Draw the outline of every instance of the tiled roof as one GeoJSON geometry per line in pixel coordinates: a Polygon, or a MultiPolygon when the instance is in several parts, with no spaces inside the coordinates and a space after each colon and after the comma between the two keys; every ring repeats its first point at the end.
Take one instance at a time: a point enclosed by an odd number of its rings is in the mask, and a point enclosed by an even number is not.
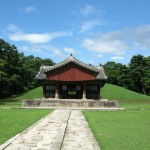
{"type": "Polygon", "coordinates": [[[36,76],[35,75],[35,79],[41,80],[46,79],[46,76],[44,72],[45,72],[45,68],[50,66],[41,66],[36,76]]]}
{"type": "Polygon", "coordinates": [[[97,76],[96,75],[96,79],[100,80],[101,79],[107,80],[108,77],[107,76],[103,67],[104,66],[99,66],[97,67],[99,70],[99,72],[97,76]]]}
{"type": "Polygon", "coordinates": [[[51,71],[61,67],[67,64],[72,62],[73,63],[78,65],[86,69],[94,72],[97,73],[96,79],[101,79],[106,80],[107,78],[107,77],[104,70],[103,66],[93,67],[95,66],[88,65],[80,61],[71,55],[68,58],[63,61],[52,66],[41,66],[38,73],[35,77],[35,79],[42,80],[42,79],[46,79],[45,71],[46,72],[51,71]]]}

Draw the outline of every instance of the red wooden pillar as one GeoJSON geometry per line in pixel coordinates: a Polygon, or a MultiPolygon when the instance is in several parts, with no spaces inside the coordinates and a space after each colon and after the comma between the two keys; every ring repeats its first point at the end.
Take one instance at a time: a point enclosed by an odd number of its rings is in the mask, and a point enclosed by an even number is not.
{"type": "Polygon", "coordinates": [[[83,94],[82,99],[86,99],[86,81],[83,81],[83,94]]]}

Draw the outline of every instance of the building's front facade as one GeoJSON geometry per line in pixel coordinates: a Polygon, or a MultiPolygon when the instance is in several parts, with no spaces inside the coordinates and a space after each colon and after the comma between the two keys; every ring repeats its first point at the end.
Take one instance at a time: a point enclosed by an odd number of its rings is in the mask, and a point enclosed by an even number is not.
{"type": "Polygon", "coordinates": [[[67,59],[59,63],[52,66],[41,66],[38,73],[35,78],[35,79],[44,81],[43,82],[43,93],[45,98],[67,99],[100,99],[100,88],[105,85],[105,81],[107,78],[104,69],[102,66],[95,67],[90,65],[88,65],[80,61],[71,55],[67,59]]]}

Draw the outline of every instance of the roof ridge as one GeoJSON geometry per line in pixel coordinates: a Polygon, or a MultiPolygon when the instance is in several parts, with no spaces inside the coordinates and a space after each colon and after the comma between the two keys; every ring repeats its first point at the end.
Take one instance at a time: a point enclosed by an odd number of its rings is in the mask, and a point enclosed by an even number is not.
{"type": "Polygon", "coordinates": [[[52,66],[47,70],[46,71],[46,72],[51,70],[56,69],[69,63],[72,62],[78,65],[79,65],[84,68],[88,69],[92,71],[99,72],[99,69],[98,69],[93,66],[87,65],[89,64],[84,63],[73,56],[71,55],[63,61],[52,66]]]}

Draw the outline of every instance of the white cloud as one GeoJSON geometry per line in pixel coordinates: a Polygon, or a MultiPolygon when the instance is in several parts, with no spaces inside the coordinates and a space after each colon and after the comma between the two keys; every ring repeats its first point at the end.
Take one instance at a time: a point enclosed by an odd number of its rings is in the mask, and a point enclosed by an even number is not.
{"type": "Polygon", "coordinates": [[[64,51],[69,54],[80,54],[80,51],[74,49],[69,47],[64,47],[64,51]]]}
{"type": "Polygon", "coordinates": [[[75,54],[77,52],[72,48],[66,47],[65,46],[64,51],[71,54],[75,54]]]}
{"type": "Polygon", "coordinates": [[[62,51],[61,49],[54,46],[47,44],[42,45],[44,44],[35,44],[37,45],[31,44],[33,45],[23,46],[19,47],[19,49],[26,52],[38,53],[45,54],[43,55],[54,57],[54,56],[57,57],[62,57],[66,55],[67,52],[67,55],[68,54],[72,54],[70,53],[75,54],[80,54],[80,52],[76,50],[75,50],[72,48],[66,47],[62,48],[62,51]],[[65,52],[66,52],[65,54],[64,52],[65,52]]]}
{"type": "Polygon", "coordinates": [[[94,52],[96,52],[102,54],[111,54],[120,55],[124,55],[127,49],[129,48],[125,40],[125,34],[123,32],[119,31],[112,31],[114,32],[109,32],[101,35],[100,37],[92,38],[88,38],[84,39],[83,44],[84,47],[94,52]]]}
{"type": "Polygon", "coordinates": [[[80,14],[86,17],[93,15],[99,16],[104,14],[105,13],[107,12],[99,8],[98,9],[96,8],[92,5],[86,4],[88,5],[86,5],[82,8],[80,10],[80,14]]]}
{"type": "Polygon", "coordinates": [[[23,41],[29,42],[32,43],[45,43],[49,42],[54,39],[55,39],[55,38],[72,36],[72,33],[70,32],[61,31],[49,33],[45,33],[37,34],[39,33],[34,33],[28,34],[30,33],[25,33],[15,25],[13,24],[12,24],[8,26],[8,31],[9,29],[10,33],[8,33],[8,36],[10,40],[18,42],[23,41]]]}
{"type": "Polygon", "coordinates": [[[95,6],[89,5],[85,5],[84,7],[80,9],[80,17],[81,21],[80,26],[81,24],[80,31],[79,29],[78,33],[82,33],[93,29],[97,26],[105,25],[106,23],[107,22],[103,20],[106,20],[101,17],[105,12],[106,11],[93,7],[95,6]]]}
{"type": "Polygon", "coordinates": [[[39,53],[37,54],[45,55],[47,58],[48,56],[55,57],[61,57],[63,55],[61,51],[57,48],[53,46],[49,45],[45,45],[37,44],[36,45],[32,44],[30,45],[23,46],[17,47],[21,50],[19,51],[34,53],[35,54],[39,53]]]}
{"type": "Polygon", "coordinates": [[[100,21],[95,19],[96,20],[91,20],[83,22],[82,23],[81,29],[80,29],[79,33],[85,32],[91,30],[97,26],[103,25],[107,24],[100,21]]]}
{"type": "Polygon", "coordinates": [[[112,60],[122,60],[126,58],[119,56],[114,56],[116,57],[111,57],[112,60]]]}
{"type": "Polygon", "coordinates": [[[58,57],[62,56],[62,54],[61,50],[60,50],[57,48],[51,45],[40,45],[37,47],[41,47],[39,48],[43,50],[43,51],[47,51],[49,54],[51,51],[51,55],[58,56],[58,57]]]}
{"type": "Polygon", "coordinates": [[[15,24],[9,24],[7,27],[8,30],[12,32],[19,32],[17,33],[22,32],[22,30],[18,28],[15,24]]]}
{"type": "Polygon", "coordinates": [[[50,51],[52,51],[54,56],[58,56],[58,57],[62,56],[62,52],[57,48],[51,46],[50,51]]]}
{"type": "Polygon", "coordinates": [[[80,9],[80,13],[85,16],[87,16],[91,14],[95,13],[96,10],[94,6],[90,5],[86,5],[84,8],[80,9]]]}
{"type": "Polygon", "coordinates": [[[20,41],[24,41],[34,43],[46,43],[51,40],[52,40],[52,39],[51,35],[46,33],[42,34],[28,34],[21,33],[17,34],[9,34],[9,36],[10,40],[18,42],[20,41]]]}
{"type": "Polygon", "coordinates": [[[43,51],[39,48],[32,46],[28,47],[30,46],[21,46],[18,48],[22,51],[26,52],[39,53],[43,53],[43,51]]]}
{"type": "Polygon", "coordinates": [[[32,12],[37,12],[37,8],[32,6],[28,6],[20,10],[23,12],[27,14],[34,13],[32,12]]]}
{"type": "Polygon", "coordinates": [[[102,33],[98,36],[89,37],[85,38],[82,42],[83,47],[93,52],[97,55],[103,56],[105,54],[110,55],[111,59],[116,60],[123,60],[126,53],[127,54],[134,54],[139,53],[143,54],[145,53],[144,50],[150,51],[150,25],[141,25],[133,28],[128,28],[130,27],[120,30],[112,31],[110,32],[102,33]]]}
{"type": "Polygon", "coordinates": [[[150,49],[150,25],[141,25],[135,28],[129,29],[127,30],[129,30],[129,34],[131,37],[131,38],[134,42],[134,44],[136,48],[144,50],[145,49],[150,49]]]}

